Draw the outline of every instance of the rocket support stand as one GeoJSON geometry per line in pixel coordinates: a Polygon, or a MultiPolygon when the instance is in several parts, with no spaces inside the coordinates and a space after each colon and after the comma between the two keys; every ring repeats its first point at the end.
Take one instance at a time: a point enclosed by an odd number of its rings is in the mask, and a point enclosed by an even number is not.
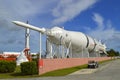
{"type": "Polygon", "coordinates": [[[39,33],[40,37],[39,38],[39,46],[40,48],[39,59],[41,59],[41,51],[42,53],[41,48],[41,44],[42,46],[41,39],[41,33],[39,33]]]}

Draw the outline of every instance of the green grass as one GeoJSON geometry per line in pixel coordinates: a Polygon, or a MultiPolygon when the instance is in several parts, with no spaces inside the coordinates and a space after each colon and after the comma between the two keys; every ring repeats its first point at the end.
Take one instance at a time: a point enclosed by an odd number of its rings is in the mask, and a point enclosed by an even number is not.
{"type": "MultiPolygon", "coordinates": [[[[26,78],[39,77],[52,76],[64,76],[79,70],[83,69],[87,67],[87,65],[84,65],[80,66],[68,68],[57,70],[56,70],[49,72],[46,73],[41,75],[25,75],[21,74],[20,66],[16,67],[16,68],[15,72],[11,73],[0,73],[0,79],[11,78],[26,78]]],[[[103,61],[99,62],[99,64],[103,64],[103,63],[111,61],[112,60],[105,60],[107,61],[103,61]]]]}
{"type": "Polygon", "coordinates": [[[35,77],[39,77],[39,75],[25,75],[21,74],[20,66],[17,66],[15,72],[11,73],[0,73],[0,79],[15,78],[26,78],[35,77]]]}
{"type": "Polygon", "coordinates": [[[87,68],[87,65],[81,65],[83,66],[71,67],[73,68],[68,68],[57,70],[56,70],[49,72],[46,73],[39,76],[64,76],[79,70],[85,68],[87,68]]]}
{"type": "Polygon", "coordinates": [[[20,73],[1,73],[0,75],[0,79],[15,78],[28,78],[37,77],[41,77],[38,75],[23,75],[20,73]]]}
{"type": "Polygon", "coordinates": [[[69,68],[62,69],[49,72],[46,73],[42,75],[22,75],[20,69],[20,67],[17,67],[15,71],[16,72],[10,73],[1,73],[0,75],[0,79],[11,78],[24,78],[37,77],[50,76],[64,76],[76,71],[87,67],[87,65],[83,65],[81,66],[80,66],[69,68]]]}

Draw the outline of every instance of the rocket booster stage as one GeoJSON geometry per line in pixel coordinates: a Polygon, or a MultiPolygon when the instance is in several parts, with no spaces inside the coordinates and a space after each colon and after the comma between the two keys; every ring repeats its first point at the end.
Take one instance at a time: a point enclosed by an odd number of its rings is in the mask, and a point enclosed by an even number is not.
{"type": "Polygon", "coordinates": [[[87,48],[89,53],[93,51],[101,52],[102,51],[104,53],[106,53],[106,48],[105,44],[103,44],[100,42],[92,38],[87,35],[83,34],[82,32],[68,31],[58,27],[54,27],[51,29],[40,28],[33,26],[29,24],[24,23],[19,21],[13,21],[13,23],[19,26],[31,29],[42,33],[43,34],[47,35],[48,37],[48,38],[51,42],[52,43],[60,45],[61,44],[65,46],[65,45],[68,46],[69,46],[70,41],[71,43],[73,53],[74,52],[81,52],[83,48],[84,49],[87,48]]]}

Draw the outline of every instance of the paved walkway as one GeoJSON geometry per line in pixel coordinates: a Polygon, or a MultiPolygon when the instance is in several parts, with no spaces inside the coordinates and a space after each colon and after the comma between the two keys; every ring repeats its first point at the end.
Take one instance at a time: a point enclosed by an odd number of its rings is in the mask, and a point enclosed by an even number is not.
{"type": "Polygon", "coordinates": [[[91,74],[96,72],[97,71],[103,70],[105,68],[109,66],[109,64],[102,64],[104,65],[100,65],[100,67],[95,69],[83,69],[70,74],[68,75],[74,75],[87,74],[91,74]]]}
{"type": "Polygon", "coordinates": [[[85,74],[90,74],[95,72],[99,69],[84,69],[77,71],[71,74],[68,75],[72,75],[85,74]]]}

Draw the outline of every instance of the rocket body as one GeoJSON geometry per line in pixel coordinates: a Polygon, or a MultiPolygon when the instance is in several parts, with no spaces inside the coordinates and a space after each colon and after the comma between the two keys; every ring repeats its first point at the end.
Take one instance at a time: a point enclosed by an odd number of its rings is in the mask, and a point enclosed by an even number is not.
{"type": "Polygon", "coordinates": [[[55,27],[51,29],[51,32],[52,36],[48,36],[49,39],[52,43],[60,45],[60,44],[68,47],[70,42],[71,42],[72,50],[74,52],[80,52],[83,50],[81,49],[87,48],[89,52],[95,49],[96,44],[94,39],[90,37],[89,36],[82,33],[82,32],[68,31],[58,27],[55,27]]]}
{"type": "Polygon", "coordinates": [[[104,45],[100,42],[85,34],[81,32],[71,31],[65,30],[61,28],[57,27],[53,27],[52,29],[39,28],[25,23],[17,21],[13,21],[13,23],[22,27],[23,27],[35,30],[42,33],[43,34],[47,35],[50,42],[55,44],[58,45],[63,45],[67,47],[69,46],[69,43],[71,43],[72,49],[73,54],[75,52],[81,52],[83,48],[84,49],[87,48],[89,53],[93,51],[99,51],[106,52],[106,46],[104,45]]]}

